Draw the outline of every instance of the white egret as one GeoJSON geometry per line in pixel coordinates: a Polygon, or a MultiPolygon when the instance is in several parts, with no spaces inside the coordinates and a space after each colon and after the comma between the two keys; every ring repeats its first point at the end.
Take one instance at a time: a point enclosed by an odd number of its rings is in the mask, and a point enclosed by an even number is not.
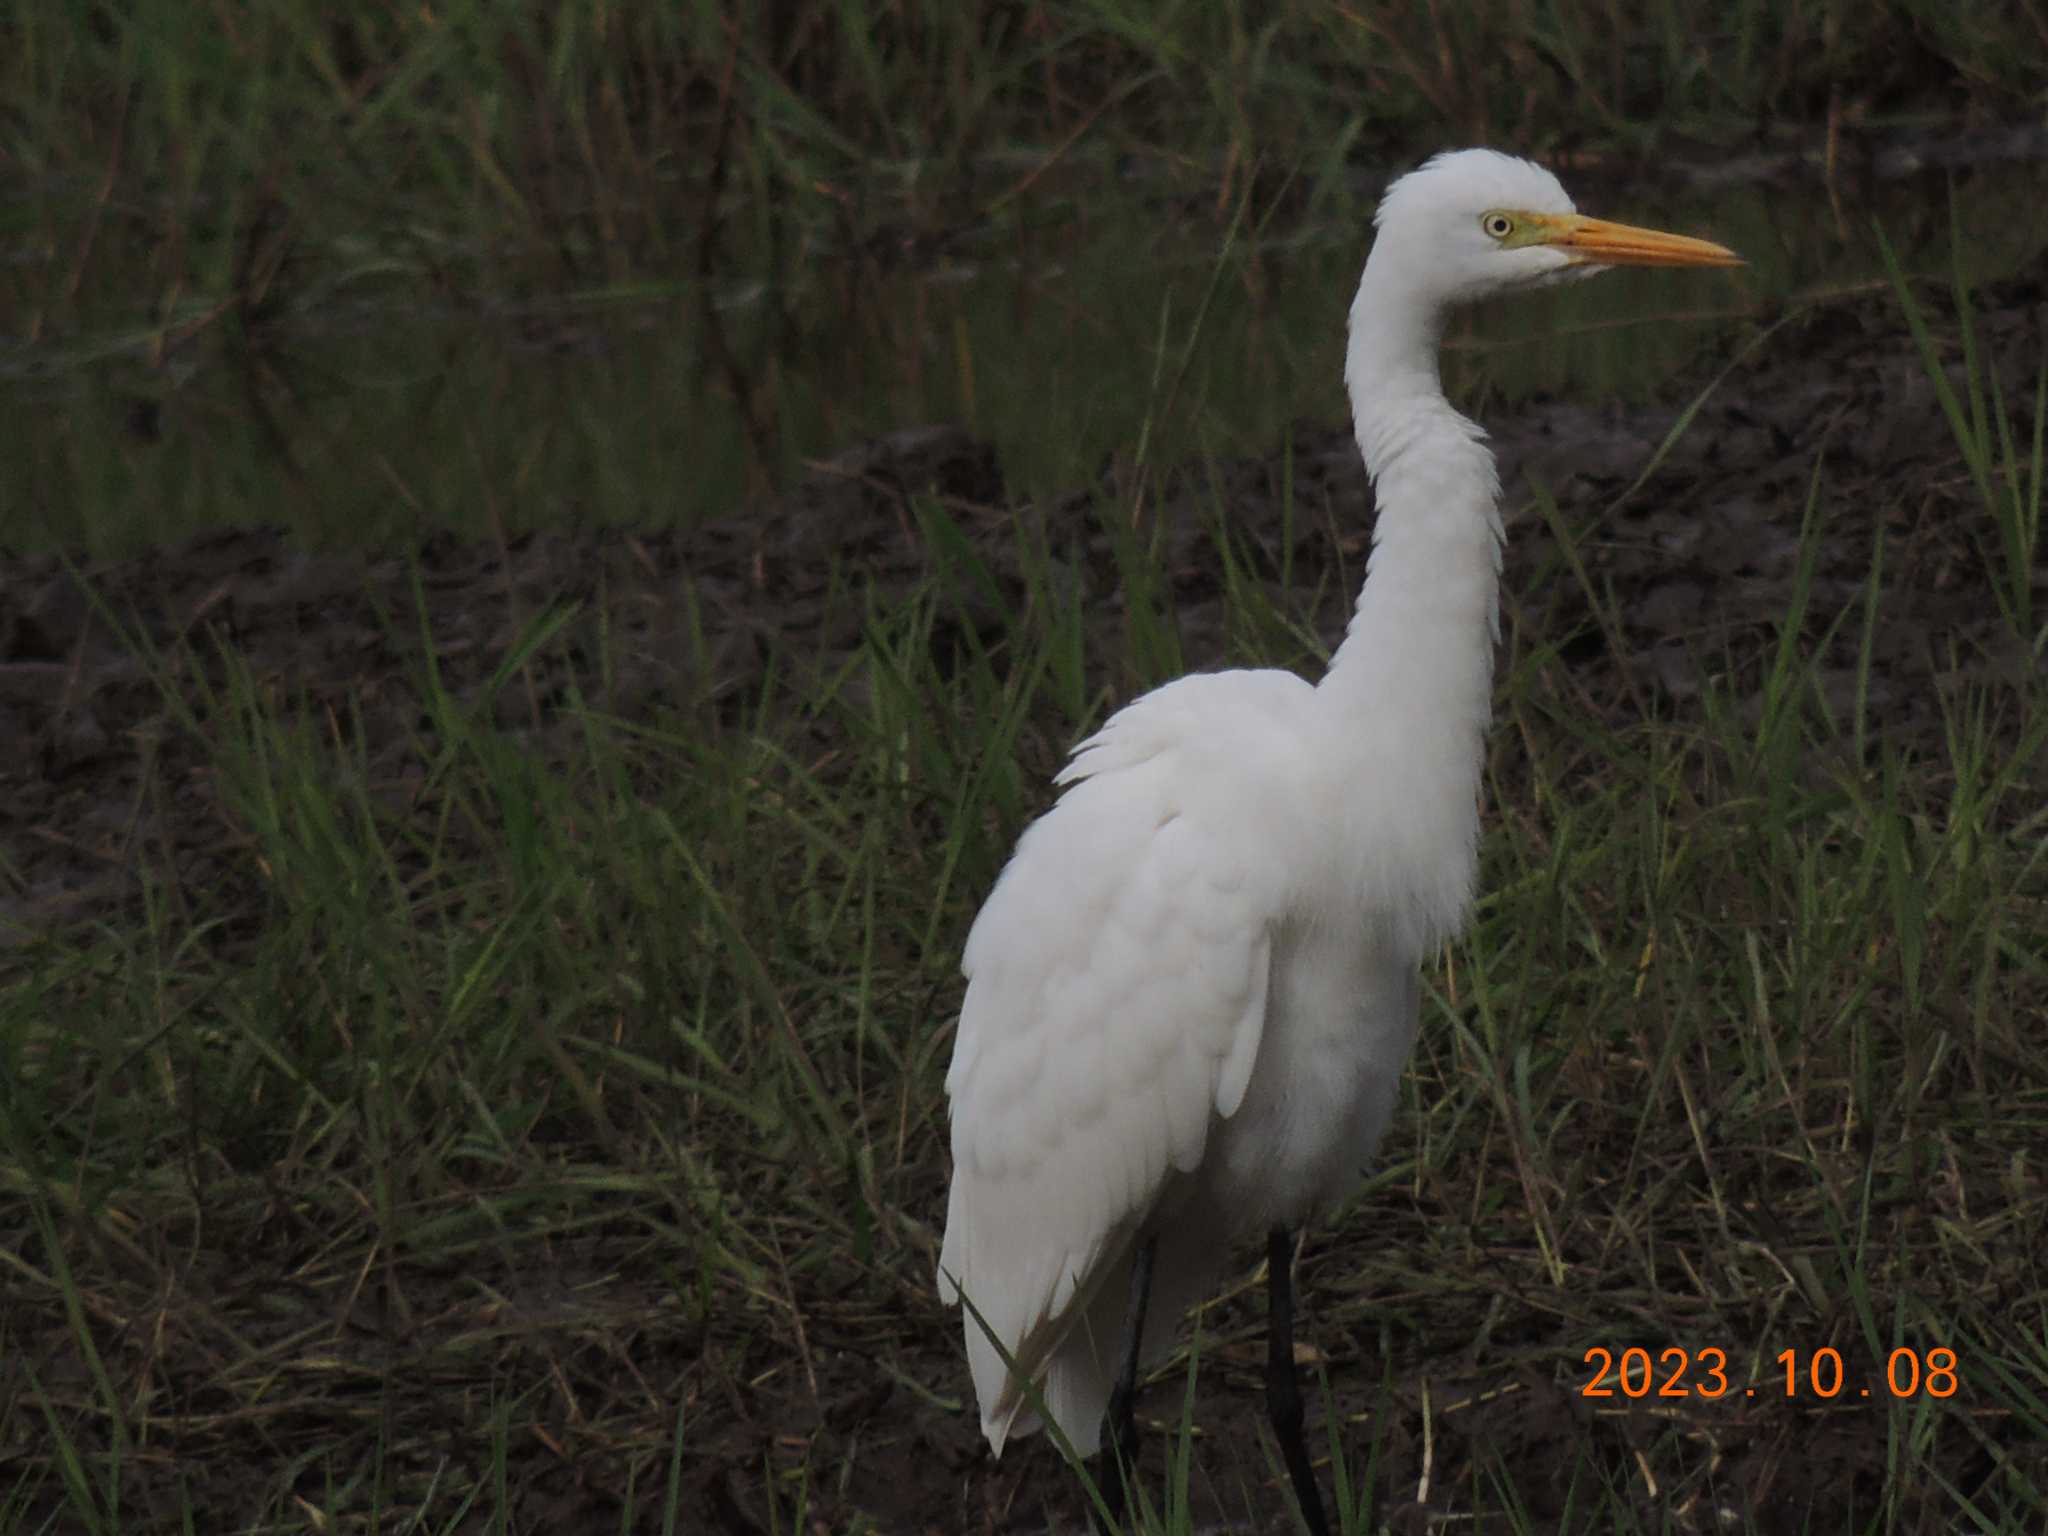
{"type": "Polygon", "coordinates": [[[1497,471],[1481,430],[1446,401],[1437,354],[1447,311],[1465,301],[1590,275],[1612,266],[1727,266],[1740,259],[1719,244],[1582,217],[1549,171],[1495,151],[1442,153],[1388,189],[1350,316],[1345,378],[1379,510],[1367,575],[1346,635],[1319,685],[1275,669],[1184,676],[1127,705],[1073,753],[1057,805],[1026,831],[974,924],[962,959],[967,986],[948,1077],[954,1171],[937,1283],[945,1301],[967,1297],[966,1350],[990,1447],[1039,1427],[1023,1378],[1080,1454],[1094,1454],[1109,1417],[1107,1499],[1120,1510],[1133,1449],[1131,1400],[1137,1366],[1164,1353],[1183,1310],[1214,1287],[1239,1240],[1265,1233],[1269,1266],[1268,1410],[1308,1530],[1328,1529],[1306,1449],[1291,1338],[1293,1232],[1359,1178],[1387,1125],[1418,1023],[1419,962],[1460,927],[1474,885],[1483,739],[1489,716],[1503,532],[1497,471]]]}

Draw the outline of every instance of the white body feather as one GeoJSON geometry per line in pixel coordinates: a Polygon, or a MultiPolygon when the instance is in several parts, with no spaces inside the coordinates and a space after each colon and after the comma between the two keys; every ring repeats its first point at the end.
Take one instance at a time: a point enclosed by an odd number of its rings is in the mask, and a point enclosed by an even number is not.
{"type": "MultiPolygon", "coordinates": [[[[1556,278],[1566,265],[1550,253],[1481,247],[1477,211],[1493,204],[1570,214],[1571,202],[1546,171],[1490,152],[1464,152],[1396,184],[1381,207],[1378,238],[1351,314],[1347,374],[1359,439],[1380,503],[1373,553],[1354,619],[1320,686],[1277,670],[1184,677],[1128,705],[1076,751],[1058,804],[1027,831],[973,927],[962,965],[968,981],[949,1077],[954,1168],[938,1281],[944,1299],[966,1295],[1080,1453],[1093,1453],[1114,1374],[1133,1249],[1147,1233],[1158,1237],[1144,1356],[1160,1354],[1186,1306],[1208,1292],[1240,1238],[1301,1222],[1356,1181],[1387,1126],[1418,1021],[1418,962],[1460,924],[1474,883],[1482,738],[1489,712],[1501,536],[1496,475],[1479,430],[1450,409],[1437,382],[1436,347],[1445,305],[1483,290],[1556,278]],[[1454,168],[1463,182],[1456,200],[1437,196],[1454,168]]],[[[1038,1427],[1020,1386],[970,1311],[966,1347],[989,1443],[1038,1427]]]]}

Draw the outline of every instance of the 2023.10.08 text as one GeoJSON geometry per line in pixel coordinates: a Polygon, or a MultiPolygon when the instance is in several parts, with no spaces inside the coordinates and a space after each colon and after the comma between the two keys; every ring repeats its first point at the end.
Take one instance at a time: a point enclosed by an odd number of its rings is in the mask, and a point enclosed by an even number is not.
{"type": "Polygon", "coordinates": [[[1654,1353],[1643,1347],[1624,1348],[1619,1353],[1597,1345],[1585,1352],[1584,1362],[1593,1372],[1579,1390],[1588,1398],[1694,1397],[1716,1399],[1730,1395],[1758,1396],[1760,1390],[1824,1400],[1888,1395],[1895,1398],[1954,1396],[1960,1385],[1959,1362],[1955,1350],[1942,1345],[1923,1350],[1903,1346],[1892,1350],[1885,1360],[1882,1388],[1849,1382],[1841,1354],[1830,1345],[1806,1353],[1789,1347],[1775,1356],[1782,1373],[1744,1387],[1729,1381],[1727,1352],[1713,1345],[1691,1350],[1673,1345],[1654,1353]]]}

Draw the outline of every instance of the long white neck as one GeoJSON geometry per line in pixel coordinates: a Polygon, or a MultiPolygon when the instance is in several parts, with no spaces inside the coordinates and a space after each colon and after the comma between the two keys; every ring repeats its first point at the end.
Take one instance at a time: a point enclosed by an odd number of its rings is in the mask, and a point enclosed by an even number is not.
{"type": "Polygon", "coordinates": [[[1372,910],[1405,916],[1400,926],[1418,951],[1457,930],[1468,902],[1474,877],[1484,735],[1490,716],[1502,535],[1497,471],[1480,429],[1453,409],[1442,392],[1437,357],[1441,318],[1403,300],[1392,262],[1377,270],[1370,262],[1351,312],[1346,371],[1357,436],[1379,505],[1372,552],[1352,621],[1318,690],[1354,815],[1355,875],[1372,910]]]}

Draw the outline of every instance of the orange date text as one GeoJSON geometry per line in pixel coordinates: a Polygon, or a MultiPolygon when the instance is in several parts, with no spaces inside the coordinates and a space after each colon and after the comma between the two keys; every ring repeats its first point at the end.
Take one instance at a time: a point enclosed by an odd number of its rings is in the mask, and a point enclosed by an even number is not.
{"type": "Polygon", "coordinates": [[[1787,1347],[1774,1358],[1776,1368],[1749,1385],[1731,1382],[1727,1352],[1715,1345],[1692,1349],[1674,1346],[1655,1351],[1637,1346],[1616,1351],[1597,1345],[1585,1351],[1584,1362],[1590,1373],[1579,1389],[1585,1398],[1670,1398],[1774,1395],[1829,1400],[1878,1396],[1949,1398],[1960,1386],[1960,1366],[1955,1350],[1942,1345],[1923,1350],[1901,1346],[1885,1359],[1881,1385],[1850,1382],[1840,1353],[1830,1345],[1806,1352],[1787,1347]]]}

